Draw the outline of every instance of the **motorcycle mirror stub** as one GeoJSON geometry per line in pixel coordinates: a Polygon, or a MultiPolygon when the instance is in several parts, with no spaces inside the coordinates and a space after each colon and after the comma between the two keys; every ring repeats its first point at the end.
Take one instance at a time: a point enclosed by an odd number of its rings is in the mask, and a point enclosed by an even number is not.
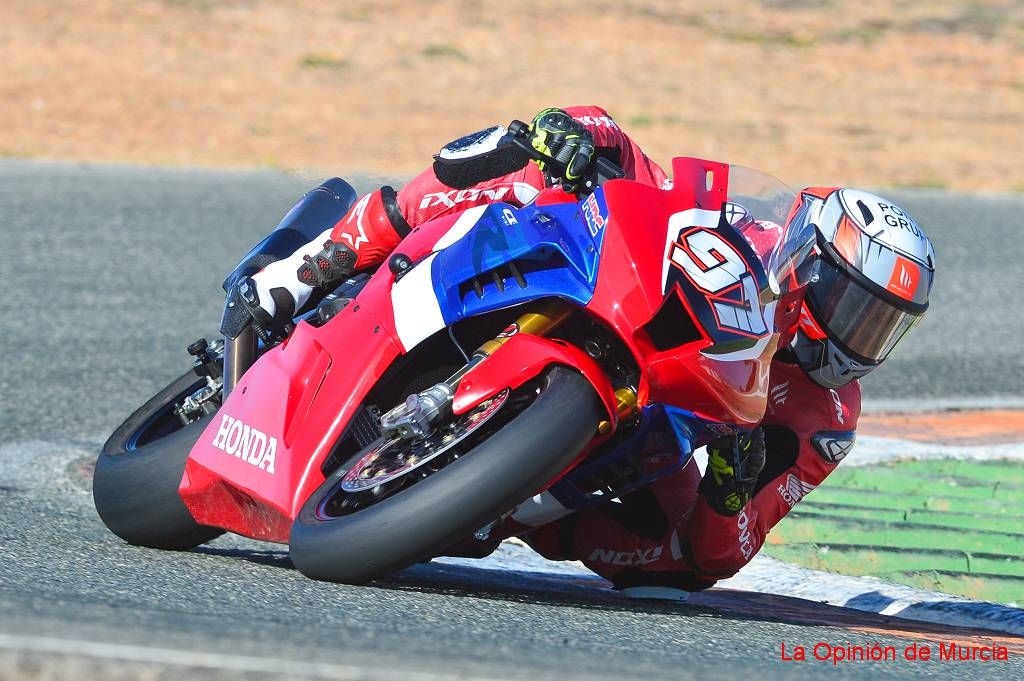
{"type": "Polygon", "coordinates": [[[394,255],[389,259],[388,264],[389,269],[396,277],[396,279],[404,275],[412,267],[413,262],[408,256],[399,253],[394,255]]]}

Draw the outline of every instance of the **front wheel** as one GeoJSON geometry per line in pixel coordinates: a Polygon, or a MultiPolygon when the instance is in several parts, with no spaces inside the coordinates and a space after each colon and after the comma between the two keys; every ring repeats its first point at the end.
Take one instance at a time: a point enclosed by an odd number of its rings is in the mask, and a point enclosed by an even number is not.
{"type": "Polygon", "coordinates": [[[447,432],[440,433],[436,448],[394,454],[383,450],[384,442],[357,456],[356,467],[344,466],[335,472],[308,498],[291,529],[290,548],[293,563],[306,577],[358,584],[383,576],[433,556],[496,519],[533,494],[571,464],[596,433],[604,412],[595,390],[579,373],[557,365],[525,389],[497,396],[462,417],[456,417],[447,432]],[[409,463],[428,456],[426,463],[409,463]]]}
{"type": "Polygon", "coordinates": [[[223,534],[223,530],[200,525],[193,520],[178,493],[186,461],[191,449],[213,417],[209,415],[184,425],[175,411],[182,401],[203,387],[206,381],[190,371],[170,384],[132,414],[110,437],[104,445],[96,464],[93,485],[94,504],[101,520],[115,534],[131,544],[163,549],[180,550],[192,548],[223,534]]]}

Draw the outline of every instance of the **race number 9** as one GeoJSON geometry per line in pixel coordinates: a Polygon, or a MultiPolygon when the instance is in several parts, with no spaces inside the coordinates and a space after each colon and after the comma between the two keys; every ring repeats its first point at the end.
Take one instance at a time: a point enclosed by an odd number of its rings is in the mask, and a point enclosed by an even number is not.
{"type": "Polygon", "coordinates": [[[718,325],[721,329],[757,338],[767,335],[768,330],[759,298],[756,280],[744,258],[736,249],[719,235],[705,228],[697,227],[682,233],[672,245],[669,257],[671,264],[679,269],[707,298],[714,312],[718,325]]]}

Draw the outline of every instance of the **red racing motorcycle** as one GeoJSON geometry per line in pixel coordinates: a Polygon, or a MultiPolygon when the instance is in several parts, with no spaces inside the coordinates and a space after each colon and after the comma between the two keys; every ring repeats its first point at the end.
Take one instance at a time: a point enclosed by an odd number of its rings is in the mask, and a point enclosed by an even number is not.
{"type": "Polygon", "coordinates": [[[566,513],[628,494],[685,465],[695,449],[722,435],[758,424],[766,407],[769,365],[780,335],[799,311],[801,275],[815,236],[797,216],[803,209],[792,190],[764,173],[696,158],[676,158],[671,188],[657,189],[626,180],[605,161],[577,196],[550,189],[523,209],[496,202],[414,228],[385,267],[355,276],[306,307],[282,342],[265,345],[240,313],[233,284],[317,236],[343,216],[357,197],[348,184],[336,178],[309,192],[227,278],[223,338],[193,343],[194,367],[127,418],[105,444],[96,465],[93,500],[108,529],[133,545],[186,550],[228,531],[289,546],[294,565],[309,577],[359,584],[444,553],[454,545],[483,540],[527,501],[544,498],[566,513]],[[640,444],[655,431],[674,435],[678,455],[643,461],[640,444]]]}

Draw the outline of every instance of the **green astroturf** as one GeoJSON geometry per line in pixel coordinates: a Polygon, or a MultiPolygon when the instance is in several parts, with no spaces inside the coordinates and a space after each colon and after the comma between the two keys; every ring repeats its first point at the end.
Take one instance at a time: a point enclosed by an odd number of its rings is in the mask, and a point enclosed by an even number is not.
{"type": "Polygon", "coordinates": [[[809,494],[770,534],[764,550],[771,556],[807,567],[854,575],[870,575],[909,585],[991,601],[1024,605],[1024,466],[1021,462],[939,460],[896,463],[860,468],[839,468],[816,490],[809,494]]]}

